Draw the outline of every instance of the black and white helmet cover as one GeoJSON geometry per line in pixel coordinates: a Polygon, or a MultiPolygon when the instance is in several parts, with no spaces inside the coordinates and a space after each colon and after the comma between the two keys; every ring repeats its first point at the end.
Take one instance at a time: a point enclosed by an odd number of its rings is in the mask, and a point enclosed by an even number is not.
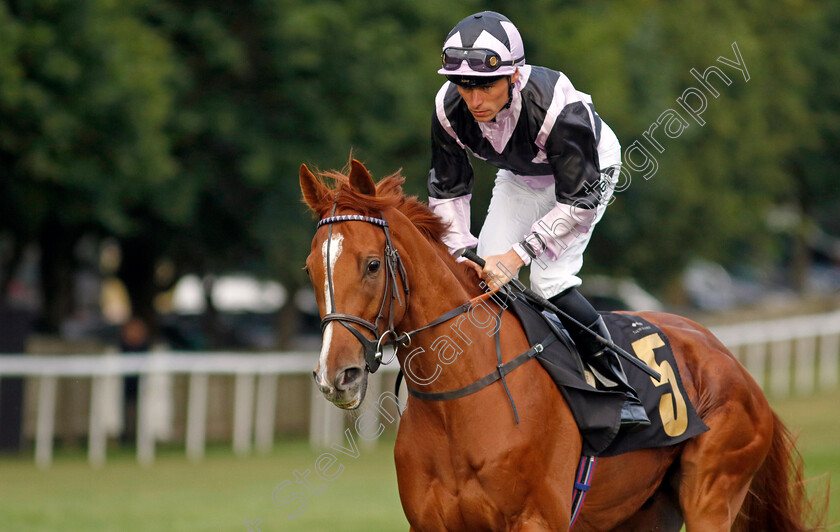
{"type": "Polygon", "coordinates": [[[457,68],[443,67],[437,72],[451,78],[468,77],[499,77],[513,75],[517,68],[525,64],[524,46],[520,33],[513,23],[505,16],[493,11],[485,11],[465,17],[450,31],[443,45],[443,51],[452,50],[461,50],[465,52],[475,50],[490,51],[499,57],[489,59],[489,65],[495,66],[497,62],[502,66],[486,71],[476,70],[470,66],[470,61],[463,60],[457,68]]]}

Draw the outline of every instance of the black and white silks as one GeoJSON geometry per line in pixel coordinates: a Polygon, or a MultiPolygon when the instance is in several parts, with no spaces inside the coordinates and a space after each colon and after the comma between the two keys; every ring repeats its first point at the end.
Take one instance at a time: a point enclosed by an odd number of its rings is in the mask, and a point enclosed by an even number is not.
{"type": "Polygon", "coordinates": [[[437,94],[432,122],[432,168],[428,177],[429,206],[452,227],[445,240],[450,249],[475,246],[476,240],[469,232],[469,206],[474,176],[468,153],[512,174],[533,189],[543,189],[554,184],[555,208],[534,223],[531,231],[544,237],[529,239],[534,242],[546,241],[545,250],[533,249],[528,254],[522,247],[513,246],[528,264],[534,252],[541,254],[544,250],[550,259],[556,259],[566,249],[561,243],[571,232],[587,233],[596,215],[595,209],[603,200],[602,170],[620,163],[620,147],[615,136],[596,113],[590,96],[575,89],[565,74],[545,68],[527,65],[519,69],[520,76],[514,88],[510,107],[499,112],[492,122],[481,123],[474,119],[454,84],[445,83],[437,94]]]}

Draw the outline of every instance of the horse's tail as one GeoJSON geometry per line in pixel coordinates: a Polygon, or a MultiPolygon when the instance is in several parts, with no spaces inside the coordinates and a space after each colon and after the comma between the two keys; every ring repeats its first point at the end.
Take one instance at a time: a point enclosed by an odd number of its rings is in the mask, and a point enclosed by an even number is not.
{"type": "Polygon", "coordinates": [[[813,500],[808,498],[803,477],[803,460],[796,448],[794,438],[774,412],[774,432],[770,450],[763,464],[754,476],[740,512],[732,529],[741,532],[755,531],[802,532],[823,530],[828,504],[828,494],[826,491],[824,503],[818,502],[819,495],[815,495],[813,500]]]}

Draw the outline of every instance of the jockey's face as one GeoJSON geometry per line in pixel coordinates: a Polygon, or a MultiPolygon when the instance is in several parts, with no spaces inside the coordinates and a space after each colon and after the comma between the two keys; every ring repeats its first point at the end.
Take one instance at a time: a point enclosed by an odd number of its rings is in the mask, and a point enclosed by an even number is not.
{"type": "Polygon", "coordinates": [[[471,113],[478,122],[488,122],[492,120],[507,103],[509,95],[508,88],[509,78],[513,84],[520,78],[518,69],[511,78],[506,77],[498,80],[491,84],[478,87],[468,87],[458,86],[458,90],[461,96],[466,103],[471,113]]]}

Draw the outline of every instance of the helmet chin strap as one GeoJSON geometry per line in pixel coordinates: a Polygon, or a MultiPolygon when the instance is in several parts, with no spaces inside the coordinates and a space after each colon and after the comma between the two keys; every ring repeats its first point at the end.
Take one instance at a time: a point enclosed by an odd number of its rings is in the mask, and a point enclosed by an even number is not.
{"type": "Polygon", "coordinates": [[[512,81],[512,75],[507,77],[508,83],[508,100],[504,107],[503,106],[502,110],[509,109],[512,103],[512,99],[513,89],[514,85],[512,81]]]}

